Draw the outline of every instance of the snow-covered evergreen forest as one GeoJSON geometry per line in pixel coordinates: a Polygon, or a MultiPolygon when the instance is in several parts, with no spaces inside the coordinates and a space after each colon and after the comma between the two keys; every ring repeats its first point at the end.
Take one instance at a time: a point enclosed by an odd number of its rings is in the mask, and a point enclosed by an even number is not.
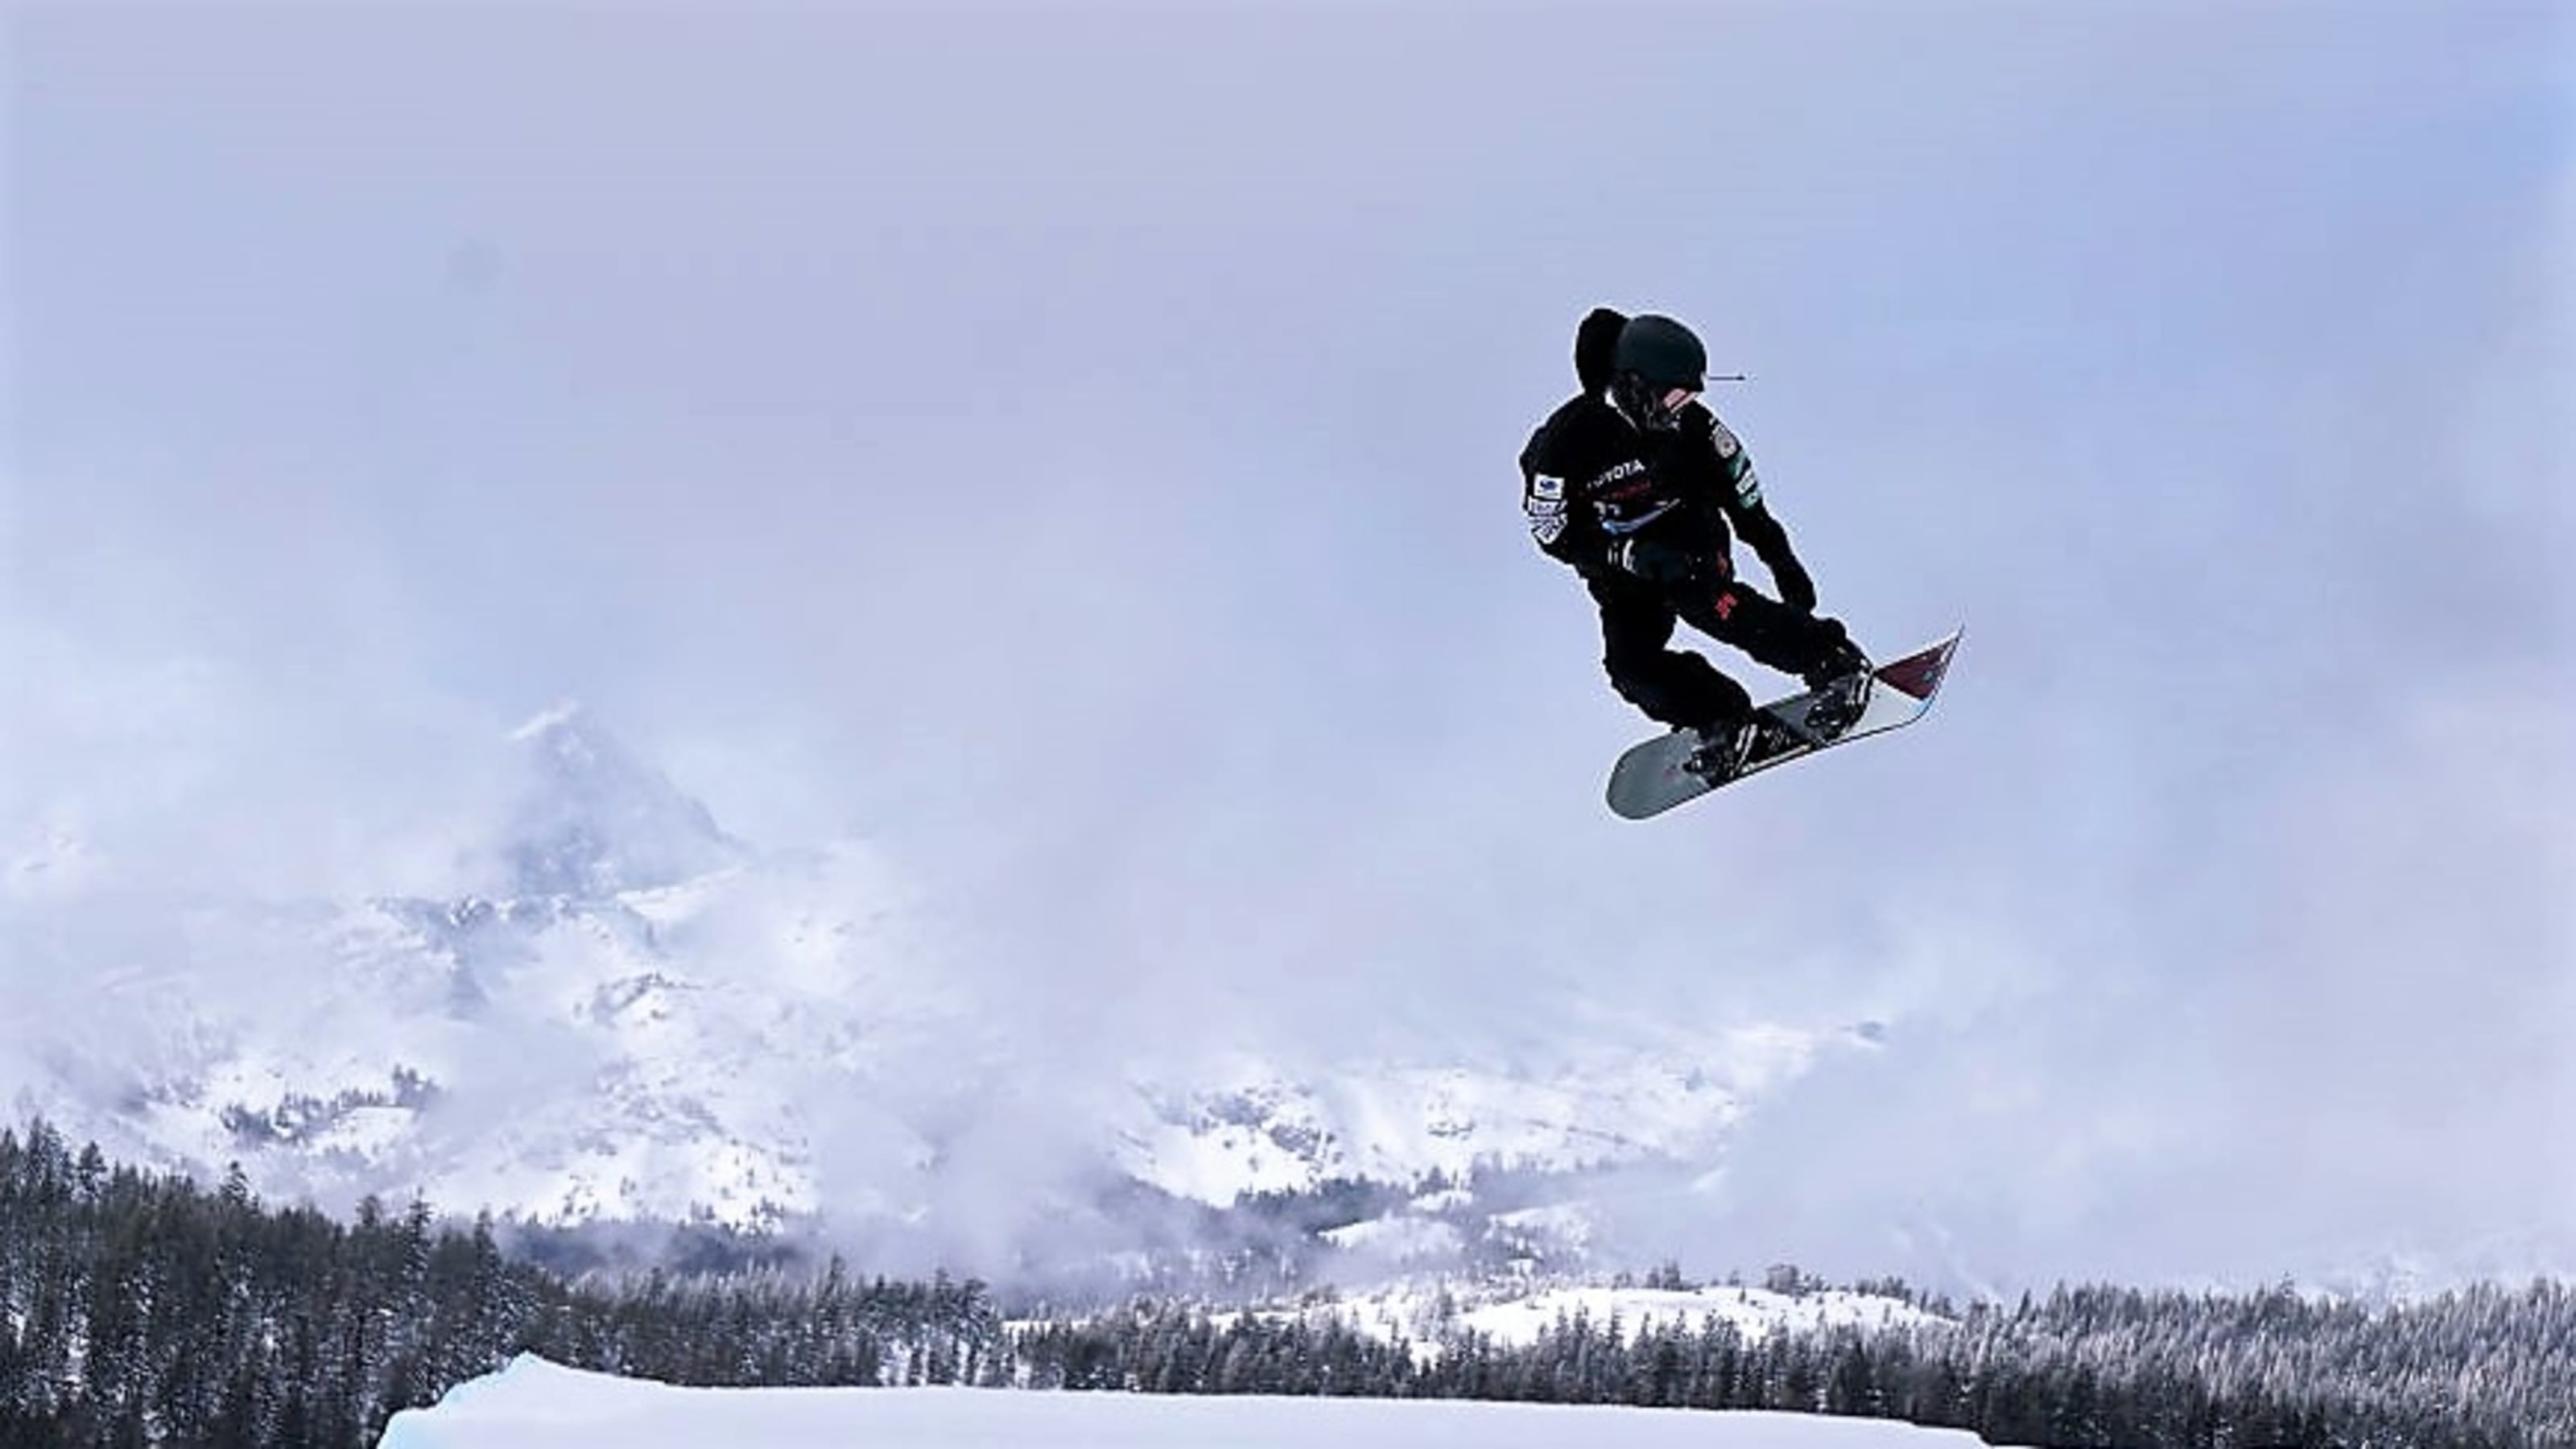
{"type": "MultiPolygon", "coordinates": [[[[1352,1395],[1796,1410],[1966,1428],[2003,1443],[2189,1449],[2260,1445],[2523,1449],[2576,1441],[2576,1288],[2554,1283],[2469,1288],[2377,1307],[2324,1300],[2283,1287],[2243,1294],[2155,1292],[2095,1285],[1964,1307],[1933,1299],[1902,1325],[1839,1324],[1750,1334],[1713,1314],[1700,1323],[1563,1314],[1529,1339],[1509,1341],[1438,1308],[1391,1335],[1335,1311],[1329,1292],[1273,1309],[1167,1296],[1006,1314],[987,1285],[971,1281],[890,1282],[839,1263],[682,1275],[664,1271],[572,1277],[506,1251],[488,1219],[465,1228],[370,1203],[351,1221],[261,1203],[238,1177],[214,1187],[115,1165],[40,1121],[0,1133],[0,1444],[370,1446],[390,1415],[531,1351],[563,1364],[690,1385],[970,1385],[1158,1393],[1352,1395]]],[[[1774,1282],[1804,1293],[1824,1287],[1790,1272],[1774,1282]]]]}

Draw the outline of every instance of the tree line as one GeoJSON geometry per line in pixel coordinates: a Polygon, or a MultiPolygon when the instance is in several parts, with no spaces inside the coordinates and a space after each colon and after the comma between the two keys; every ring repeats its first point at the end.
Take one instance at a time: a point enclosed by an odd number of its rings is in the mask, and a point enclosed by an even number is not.
{"type": "Polygon", "coordinates": [[[346,1223],[307,1207],[270,1208],[257,1201],[237,1169],[217,1188],[107,1163],[94,1144],[75,1151],[41,1120],[22,1133],[0,1129],[0,1443],[19,1449],[180,1444],[215,1449],[357,1449],[374,1444],[388,1418],[530,1351],[568,1365],[676,1383],[741,1386],[974,1382],[1004,1350],[1003,1326],[982,1284],[939,1277],[925,1283],[858,1278],[836,1261],[820,1273],[575,1280],[504,1254],[488,1216],[465,1228],[438,1224],[419,1201],[396,1213],[370,1200],[346,1223]]]}
{"type": "Polygon", "coordinates": [[[2075,1287],[2012,1305],[1978,1305],[1943,1323],[1748,1333],[1719,1316],[1635,1324],[1563,1314],[1530,1344],[1506,1343],[1465,1326],[1434,1327],[1417,1342],[1389,1341],[1327,1314],[1262,1317],[1165,1302],[1022,1329],[1013,1345],[1027,1383],[1050,1387],[1189,1393],[1331,1394],[1788,1411],[1872,1417],[1972,1430],[1990,1442],[2102,1449],[2528,1449],[2576,1444],[2576,1289],[2541,1282],[2519,1291],[2484,1285],[2380,1312],[2314,1302],[2284,1288],[2240,1297],[2075,1287]]]}
{"type": "MultiPolygon", "coordinates": [[[[2519,1290],[2484,1285],[2376,1311],[2290,1292],[2184,1295],[2092,1286],[1959,1310],[1932,1324],[1747,1334],[1720,1317],[1635,1323],[1567,1314],[1527,1343],[1505,1342],[1435,1313],[1409,1338],[1364,1330],[1326,1306],[1263,1314],[1188,1295],[1046,1310],[1007,1323],[985,1284],[938,1275],[919,1283],[785,1263],[717,1274],[565,1273],[504,1250],[488,1217],[467,1226],[438,1223],[425,1205],[363,1204],[352,1220],[259,1203],[237,1169],[216,1187],[114,1165],[40,1122],[0,1133],[0,1443],[22,1449],[164,1445],[363,1449],[392,1415],[531,1351],[570,1366],[682,1384],[745,1386],[961,1384],[1048,1389],[1492,1399],[1865,1415],[1974,1430],[1998,1443],[2162,1449],[2539,1449],[2576,1443],[2576,1288],[2544,1282],[2519,1290]]],[[[1822,1285],[1776,1268],[1771,1285],[1809,1292],[1822,1285]]]]}

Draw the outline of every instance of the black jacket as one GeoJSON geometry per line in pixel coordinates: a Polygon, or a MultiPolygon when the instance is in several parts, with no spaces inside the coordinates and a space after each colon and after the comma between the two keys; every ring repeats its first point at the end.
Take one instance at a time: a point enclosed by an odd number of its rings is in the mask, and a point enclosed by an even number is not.
{"type": "Polygon", "coordinates": [[[1557,408],[1532,436],[1520,457],[1527,522],[1541,549],[1586,574],[1615,567],[1611,550],[1633,536],[1679,545],[1711,560],[1720,575],[1731,573],[1731,537],[1740,536],[1774,573],[1797,566],[1785,530],[1767,511],[1754,467],[1735,435],[1700,402],[1688,404],[1672,432],[1649,432],[1633,424],[1607,401],[1608,349],[1622,318],[1604,308],[1587,318],[1576,343],[1577,372],[1585,391],[1557,408]]]}

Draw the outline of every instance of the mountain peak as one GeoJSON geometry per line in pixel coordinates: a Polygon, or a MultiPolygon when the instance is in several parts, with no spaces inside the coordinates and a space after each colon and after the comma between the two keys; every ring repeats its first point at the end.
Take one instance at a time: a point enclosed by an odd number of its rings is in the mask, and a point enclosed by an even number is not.
{"type": "Polygon", "coordinates": [[[523,751],[527,775],[505,850],[514,889],[519,894],[603,898],[623,891],[670,885],[740,863],[747,851],[720,829],[706,806],[681,790],[660,771],[633,754],[590,710],[570,701],[544,711],[513,732],[512,739],[523,751]]]}
{"type": "Polygon", "coordinates": [[[587,716],[586,708],[578,700],[569,699],[559,702],[538,713],[511,733],[513,743],[526,744],[543,743],[550,739],[579,733],[587,716]]]}

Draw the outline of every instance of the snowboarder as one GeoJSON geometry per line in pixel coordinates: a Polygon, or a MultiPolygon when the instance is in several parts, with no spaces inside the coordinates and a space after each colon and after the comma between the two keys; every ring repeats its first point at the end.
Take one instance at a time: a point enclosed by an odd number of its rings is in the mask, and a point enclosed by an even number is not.
{"type": "Polygon", "coordinates": [[[1793,552],[1786,531],[1765,506],[1760,482],[1737,437],[1699,400],[1706,387],[1706,348],[1688,326],[1651,313],[1631,318],[1604,306],[1592,311],[1578,327],[1574,360],[1582,391],[1546,418],[1521,454],[1526,518],[1540,549],[1577,570],[1600,610],[1606,670],[1615,691],[1651,718],[1702,737],[1692,767],[1722,781],[1774,741],[1782,723],[1757,709],[1745,688],[1698,653],[1668,648],[1677,620],[1819,690],[1827,706],[1809,722],[1856,716],[1869,686],[1868,662],[1839,621],[1815,615],[1816,586],[1793,552]],[[1779,597],[1766,596],[1737,577],[1730,542],[1739,535],[1765,564],[1779,597]]]}

